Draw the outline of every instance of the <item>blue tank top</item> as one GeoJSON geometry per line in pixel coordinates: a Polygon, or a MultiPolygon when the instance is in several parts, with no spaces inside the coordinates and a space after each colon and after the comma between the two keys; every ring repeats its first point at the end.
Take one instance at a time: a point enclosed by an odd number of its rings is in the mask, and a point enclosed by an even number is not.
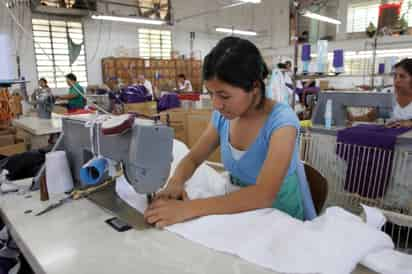
{"type": "MultiPolygon", "coordinates": [[[[243,187],[255,184],[268,152],[270,140],[273,132],[283,127],[290,126],[296,128],[298,132],[300,128],[299,121],[295,113],[288,105],[281,103],[275,104],[264,125],[261,129],[256,139],[239,160],[235,160],[232,153],[229,141],[229,129],[230,121],[223,117],[218,111],[214,111],[212,115],[212,124],[219,134],[221,151],[221,158],[225,168],[231,175],[232,182],[243,187]]],[[[296,218],[303,219],[303,208],[296,171],[299,158],[299,151],[298,138],[296,138],[296,142],[291,161],[287,173],[280,190],[273,203],[273,207],[281,210],[296,218]]],[[[276,163],[273,163],[273,167],[276,168],[276,163]]]]}

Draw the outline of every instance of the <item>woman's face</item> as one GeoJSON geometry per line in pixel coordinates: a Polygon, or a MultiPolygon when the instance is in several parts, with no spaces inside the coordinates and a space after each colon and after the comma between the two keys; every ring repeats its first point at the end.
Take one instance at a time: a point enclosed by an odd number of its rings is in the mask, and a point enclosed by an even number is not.
{"type": "Polygon", "coordinates": [[[39,80],[39,82],[38,82],[40,87],[45,88],[47,86],[45,81],[41,80],[39,80]]]}
{"type": "Polygon", "coordinates": [[[246,92],[244,89],[233,86],[227,83],[220,80],[214,78],[210,80],[205,81],[205,85],[210,95],[212,100],[213,108],[220,112],[225,118],[230,120],[241,116],[247,112],[255,101],[257,97],[257,88],[251,92],[246,92]]]}
{"type": "Polygon", "coordinates": [[[403,96],[412,96],[412,75],[411,75],[401,67],[397,67],[395,71],[394,80],[394,85],[396,94],[403,96]]]}

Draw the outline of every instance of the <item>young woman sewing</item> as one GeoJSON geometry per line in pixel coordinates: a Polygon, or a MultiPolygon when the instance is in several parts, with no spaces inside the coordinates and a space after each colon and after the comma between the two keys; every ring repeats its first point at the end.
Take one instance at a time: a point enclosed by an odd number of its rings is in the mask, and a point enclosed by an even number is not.
{"type": "Polygon", "coordinates": [[[155,201],[146,209],[145,218],[148,223],[162,227],[205,215],[235,213],[263,208],[273,207],[299,219],[303,219],[303,207],[296,170],[298,161],[298,143],[299,122],[292,109],[288,106],[265,98],[265,86],[264,81],[268,74],[268,69],[258,49],[250,41],[234,37],[228,37],[220,41],[205,58],[203,72],[206,87],[210,93],[215,111],[208,127],[195,145],[179,164],[164,190],[157,194],[155,201]],[[198,166],[203,163],[219,145],[224,166],[230,174],[231,183],[241,186],[241,190],[222,196],[204,199],[189,200],[184,189],[185,182],[192,176],[198,166]]]}

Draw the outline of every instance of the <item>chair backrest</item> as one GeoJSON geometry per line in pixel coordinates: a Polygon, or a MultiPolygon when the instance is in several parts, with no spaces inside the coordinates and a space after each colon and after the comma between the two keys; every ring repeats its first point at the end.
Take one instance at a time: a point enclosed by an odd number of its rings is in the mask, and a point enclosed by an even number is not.
{"type": "Polygon", "coordinates": [[[309,186],[313,201],[315,208],[317,214],[320,214],[326,200],[328,192],[328,183],[325,177],[318,171],[307,163],[304,162],[304,166],[305,172],[309,186]]]}

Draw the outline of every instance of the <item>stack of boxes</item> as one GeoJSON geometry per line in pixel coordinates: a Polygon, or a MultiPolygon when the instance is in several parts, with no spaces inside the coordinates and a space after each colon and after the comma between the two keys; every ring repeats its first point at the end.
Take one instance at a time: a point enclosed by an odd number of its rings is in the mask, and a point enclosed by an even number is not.
{"type": "Polygon", "coordinates": [[[165,86],[177,87],[176,78],[177,74],[185,74],[186,78],[191,81],[194,91],[201,91],[202,87],[201,74],[201,61],[197,60],[184,60],[178,59],[174,60],[131,58],[124,57],[120,58],[109,57],[102,59],[102,64],[103,82],[112,88],[113,81],[117,80],[120,84],[129,85],[137,82],[138,75],[142,74],[156,86],[160,89],[165,86]]]}
{"type": "Polygon", "coordinates": [[[16,135],[16,130],[15,128],[10,126],[9,122],[3,122],[5,121],[1,122],[0,123],[0,155],[6,156],[10,156],[16,154],[21,153],[26,151],[26,145],[23,139],[18,138],[16,135]]]}

